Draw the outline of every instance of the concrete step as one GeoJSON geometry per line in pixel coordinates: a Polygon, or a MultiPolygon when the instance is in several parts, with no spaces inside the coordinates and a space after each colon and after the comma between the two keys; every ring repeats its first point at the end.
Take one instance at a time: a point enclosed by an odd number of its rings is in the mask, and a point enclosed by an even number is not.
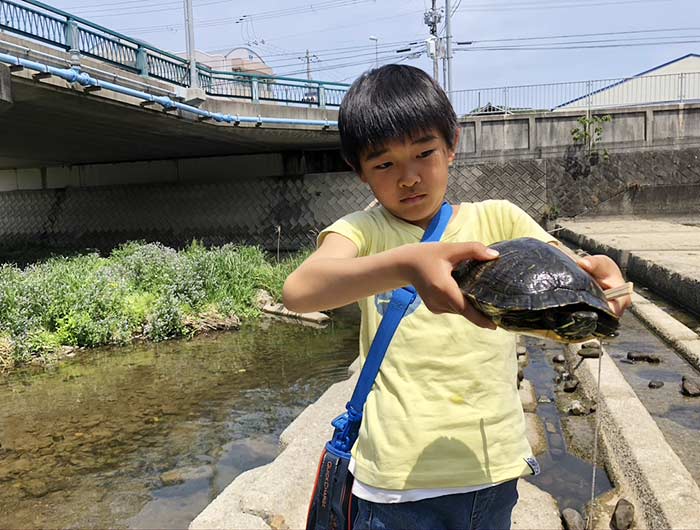
{"type": "Polygon", "coordinates": [[[627,217],[585,218],[574,220],[561,220],[557,222],[556,237],[569,241],[590,253],[605,254],[615,260],[631,280],[641,282],[662,296],[696,313],[700,313],[700,231],[700,215],[682,217],[627,217]]]}

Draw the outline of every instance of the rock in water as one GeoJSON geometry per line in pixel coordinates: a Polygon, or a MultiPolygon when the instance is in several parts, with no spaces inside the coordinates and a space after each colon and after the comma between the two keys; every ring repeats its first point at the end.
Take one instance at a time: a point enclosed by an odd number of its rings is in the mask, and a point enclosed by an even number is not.
{"type": "Polygon", "coordinates": [[[589,410],[588,408],[584,407],[582,403],[578,400],[574,400],[569,406],[568,411],[571,415],[577,416],[581,416],[587,414],[589,410]]]}
{"type": "Polygon", "coordinates": [[[659,380],[652,380],[648,382],[648,387],[652,389],[656,389],[660,388],[664,386],[664,382],[659,380]]]}
{"type": "Polygon", "coordinates": [[[565,530],[585,530],[585,523],[583,518],[579,512],[571,508],[567,508],[562,511],[562,516],[565,530]]]}
{"type": "Polygon", "coordinates": [[[681,392],[685,395],[691,397],[696,397],[700,396],[700,382],[694,379],[682,375],[681,392]]]}
{"type": "Polygon", "coordinates": [[[657,364],[661,362],[661,358],[657,355],[644,352],[636,351],[630,351],[627,355],[627,359],[634,361],[641,361],[648,362],[653,364],[657,364]]]}
{"type": "Polygon", "coordinates": [[[587,344],[583,346],[585,347],[580,348],[577,353],[580,357],[585,358],[599,358],[602,354],[602,349],[599,345],[595,344],[591,345],[587,344]]]}
{"type": "Polygon", "coordinates": [[[577,389],[579,382],[576,378],[572,378],[572,379],[565,380],[563,390],[568,393],[573,392],[577,389]]]}
{"type": "Polygon", "coordinates": [[[616,504],[613,515],[611,519],[610,526],[611,530],[627,530],[631,527],[634,520],[634,514],[635,512],[634,507],[630,502],[625,499],[620,499],[616,504]]]}

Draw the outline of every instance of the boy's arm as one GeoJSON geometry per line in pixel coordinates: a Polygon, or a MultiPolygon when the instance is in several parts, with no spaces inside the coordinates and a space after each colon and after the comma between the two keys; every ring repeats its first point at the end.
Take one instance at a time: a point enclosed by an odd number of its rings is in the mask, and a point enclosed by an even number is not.
{"type": "Polygon", "coordinates": [[[358,249],[352,241],[338,233],[329,233],[323,240],[319,248],[287,278],[283,290],[283,302],[288,309],[298,312],[305,312],[335,308],[357,301],[363,298],[411,284],[415,287],[428,309],[435,313],[454,313],[461,314],[480,327],[495,328],[492,322],[472,307],[465,299],[451,275],[454,266],[466,259],[489,260],[498,255],[480,243],[420,243],[405,245],[370,256],[357,257],[358,249]]]}

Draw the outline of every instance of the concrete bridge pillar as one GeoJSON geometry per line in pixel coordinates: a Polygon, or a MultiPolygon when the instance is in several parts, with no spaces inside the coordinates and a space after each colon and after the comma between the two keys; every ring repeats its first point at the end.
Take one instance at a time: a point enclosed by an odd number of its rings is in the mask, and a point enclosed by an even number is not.
{"type": "Polygon", "coordinates": [[[0,64],[0,113],[9,108],[13,104],[11,80],[11,73],[9,67],[0,64]]]}

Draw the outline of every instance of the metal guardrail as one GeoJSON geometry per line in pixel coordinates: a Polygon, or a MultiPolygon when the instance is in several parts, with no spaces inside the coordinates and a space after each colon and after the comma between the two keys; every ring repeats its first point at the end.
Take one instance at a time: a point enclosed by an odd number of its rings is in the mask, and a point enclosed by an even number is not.
{"type": "MultiPolygon", "coordinates": [[[[185,87],[190,86],[189,61],[183,58],[35,0],[0,0],[0,30],[12,33],[60,48],[72,54],[76,62],[81,55],[101,60],[128,71],[185,87]]],[[[209,95],[246,99],[254,102],[265,101],[286,104],[323,107],[328,106],[338,106],[349,85],[337,83],[213,70],[203,65],[197,65],[200,85],[209,95]]]]}
{"type": "Polygon", "coordinates": [[[325,129],[338,126],[336,121],[252,116],[233,115],[213,112],[205,110],[173,100],[166,96],[158,96],[114,83],[94,78],[85,72],[72,68],[58,68],[0,52],[0,63],[4,63],[17,70],[28,69],[38,72],[43,76],[55,76],[65,80],[72,84],[76,83],[88,89],[95,90],[105,89],[143,100],[142,105],[158,105],[165,111],[179,110],[193,114],[201,120],[211,120],[238,125],[242,123],[249,123],[257,126],[268,124],[319,126],[325,129]]]}
{"type": "Polygon", "coordinates": [[[700,100],[700,72],[657,75],[646,75],[633,77],[547,84],[541,84],[453,91],[452,96],[453,104],[458,115],[514,114],[537,111],[583,110],[669,103],[680,103],[700,100]]]}

